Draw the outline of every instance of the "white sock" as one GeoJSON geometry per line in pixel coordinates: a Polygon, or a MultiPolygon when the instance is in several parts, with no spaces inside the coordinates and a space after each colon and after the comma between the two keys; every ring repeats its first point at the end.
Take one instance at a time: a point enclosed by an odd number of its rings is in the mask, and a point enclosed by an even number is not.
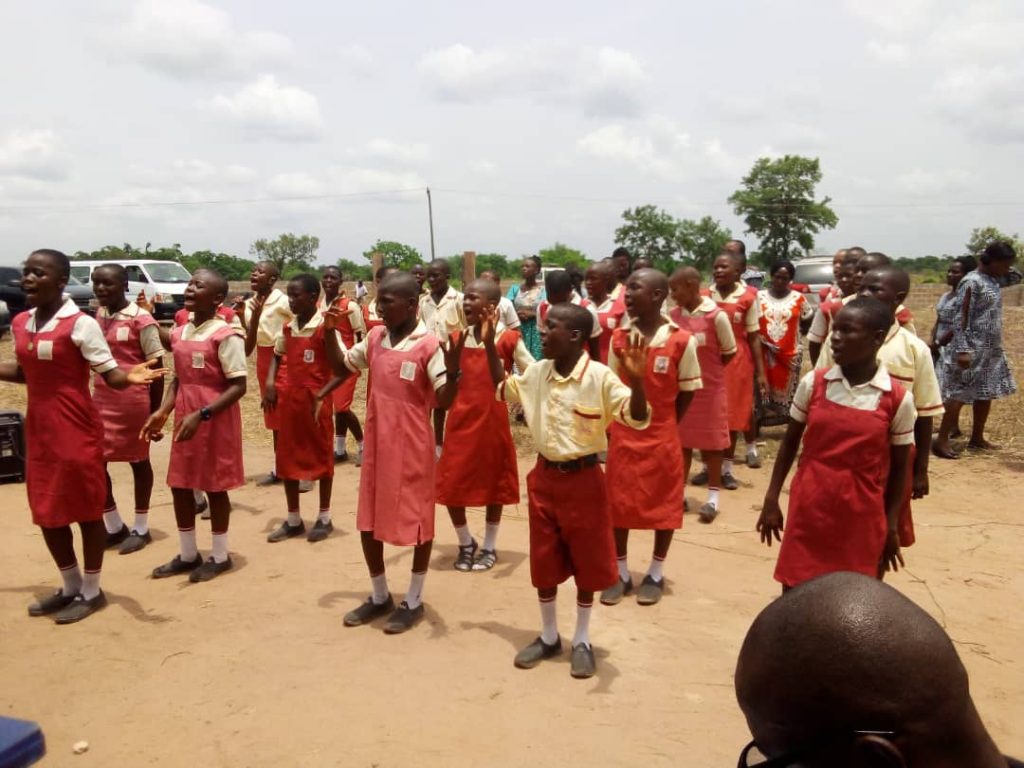
{"type": "Polygon", "coordinates": [[[746,442],[746,454],[749,456],[757,456],[757,451],[756,442],[746,442]]]}
{"type": "Polygon", "coordinates": [[[627,563],[627,557],[621,557],[616,560],[620,581],[626,582],[631,579],[627,563]]]}
{"type": "Polygon", "coordinates": [[[60,573],[63,583],[62,590],[62,594],[66,596],[71,596],[77,594],[81,591],[83,580],[82,574],[77,562],[71,565],[60,569],[60,573]]]}
{"type": "Polygon", "coordinates": [[[179,529],[180,558],[184,562],[192,562],[196,559],[198,552],[195,527],[187,529],[179,529]]]}
{"type": "Polygon", "coordinates": [[[364,441],[359,441],[358,444],[358,448],[361,452],[364,448],[364,441]]]}
{"type": "Polygon", "coordinates": [[[440,459],[440,458],[442,454],[442,446],[440,445],[436,445],[435,448],[435,453],[436,459],[440,459]]]}
{"type": "Polygon", "coordinates": [[[334,441],[334,450],[336,454],[342,454],[346,453],[346,442],[345,437],[336,435],[334,441]]]}
{"type": "Polygon", "coordinates": [[[554,644],[558,639],[557,620],[556,599],[553,597],[547,600],[543,599],[540,600],[540,607],[542,622],[542,626],[541,639],[548,645],[554,644]]]}
{"type": "Polygon", "coordinates": [[[212,556],[215,562],[220,563],[227,561],[229,557],[228,544],[228,535],[226,531],[222,533],[212,533],[212,556]]]}
{"type": "Polygon", "coordinates": [[[300,513],[298,510],[289,510],[287,514],[287,525],[291,527],[296,527],[302,524],[302,521],[300,513]]]}
{"type": "Polygon", "coordinates": [[[387,601],[389,593],[385,572],[375,576],[371,576],[371,581],[373,593],[372,599],[374,604],[380,605],[387,601]]]}
{"type": "Polygon", "coordinates": [[[422,604],[422,594],[426,575],[426,571],[418,573],[412,571],[409,586],[405,599],[406,604],[410,609],[414,609],[418,607],[422,604]]]}
{"type": "Polygon", "coordinates": [[[500,523],[486,523],[484,543],[482,549],[490,551],[495,551],[496,547],[496,539],[499,531],[500,523]]]}
{"type": "Polygon", "coordinates": [[[709,487],[708,492],[708,502],[717,508],[718,508],[719,504],[719,499],[720,489],[717,487],[709,487]]]}
{"type": "Polygon", "coordinates": [[[583,644],[589,647],[591,645],[589,635],[589,625],[593,604],[584,604],[577,602],[577,620],[575,633],[572,642],[572,647],[583,644]]]}
{"type": "Polygon", "coordinates": [[[101,573],[99,570],[91,571],[86,570],[84,573],[81,590],[82,596],[87,599],[92,599],[98,596],[100,592],[100,577],[101,573]]]}
{"type": "Polygon", "coordinates": [[[663,572],[664,558],[655,557],[653,557],[647,573],[651,578],[658,582],[663,581],[663,572]]]}
{"type": "Polygon", "coordinates": [[[204,500],[204,491],[200,490],[193,489],[193,494],[196,505],[200,505],[204,500]]]}
{"type": "Polygon", "coordinates": [[[454,527],[457,535],[458,541],[460,547],[469,546],[472,544],[472,537],[467,525],[454,527]]]}
{"type": "Polygon", "coordinates": [[[709,472],[707,464],[703,464],[702,467],[702,471],[704,474],[708,474],[709,472]]]}
{"type": "Polygon", "coordinates": [[[124,525],[123,521],[115,504],[115,506],[103,512],[103,518],[105,527],[108,534],[114,534],[121,530],[124,525]]]}
{"type": "Polygon", "coordinates": [[[722,474],[731,474],[733,469],[733,459],[723,459],[722,468],[722,474]]]}
{"type": "Polygon", "coordinates": [[[331,512],[329,508],[325,509],[320,509],[319,511],[317,520],[322,523],[326,524],[331,521],[331,512]]]}
{"type": "Polygon", "coordinates": [[[148,530],[148,509],[141,510],[136,508],[134,518],[134,522],[132,527],[134,531],[141,535],[147,534],[148,530]]]}

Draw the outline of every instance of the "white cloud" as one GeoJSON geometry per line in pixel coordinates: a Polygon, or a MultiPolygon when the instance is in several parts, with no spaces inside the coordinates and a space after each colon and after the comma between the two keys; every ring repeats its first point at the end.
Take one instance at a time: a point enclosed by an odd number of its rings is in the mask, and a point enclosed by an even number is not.
{"type": "Polygon", "coordinates": [[[363,46],[358,44],[354,44],[340,49],[337,53],[343,64],[349,68],[349,70],[358,75],[368,75],[373,73],[375,69],[375,63],[374,58],[370,50],[363,46]]]}
{"type": "Polygon", "coordinates": [[[931,11],[934,6],[933,0],[847,0],[847,6],[851,12],[891,34],[903,34],[928,22],[931,17],[931,11]]]}
{"type": "Polygon", "coordinates": [[[274,197],[301,197],[323,195],[326,191],[322,182],[306,172],[278,173],[270,179],[267,186],[268,192],[274,197]]]}
{"type": "Polygon", "coordinates": [[[318,100],[314,95],[300,88],[281,85],[273,75],[263,75],[231,95],[217,94],[210,103],[211,109],[250,137],[258,139],[275,139],[287,141],[307,141],[319,138],[324,128],[318,100]]]}
{"type": "Polygon", "coordinates": [[[910,52],[908,46],[904,44],[890,41],[886,42],[872,40],[867,43],[867,51],[870,56],[881,63],[888,64],[902,64],[909,60],[910,56],[910,52]]]}
{"type": "Polygon", "coordinates": [[[367,143],[364,154],[373,160],[403,164],[408,164],[420,162],[426,159],[428,155],[428,148],[426,144],[420,143],[402,143],[383,138],[374,138],[367,143]]]}
{"type": "Polygon", "coordinates": [[[117,37],[118,42],[143,64],[162,73],[177,77],[239,76],[251,73],[253,69],[283,62],[291,55],[291,43],[285,36],[265,31],[240,31],[236,29],[229,15],[221,9],[198,0],[142,0],[133,6],[129,19],[122,26],[117,37]]]}
{"type": "Polygon", "coordinates": [[[898,188],[908,194],[923,197],[928,197],[952,192],[968,188],[975,179],[969,171],[954,168],[948,169],[927,170],[916,168],[911,171],[897,176],[895,180],[898,188]]]}
{"type": "Polygon", "coordinates": [[[538,42],[532,42],[516,47],[499,47],[477,50],[463,44],[457,44],[427,53],[419,62],[419,69],[431,91],[440,99],[466,103],[503,98],[531,98],[547,103],[566,103],[578,105],[588,114],[603,116],[623,116],[637,114],[647,94],[648,75],[643,64],[628,52],[613,48],[574,47],[538,42]]]}
{"type": "Polygon", "coordinates": [[[483,175],[493,175],[498,171],[498,167],[494,162],[487,160],[479,160],[472,165],[472,170],[483,175]]]}
{"type": "Polygon", "coordinates": [[[52,130],[38,129],[36,130],[15,130],[5,135],[0,141],[0,176],[6,176],[48,181],[61,180],[67,177],[70,163],[70,159],[57,135],[52,130]]]}
{"type": "Polygon", "coordinates": [[[1010,67],[998,65],[990,68],[968,67],[949,71],[934,87],[932,98],[938,109],[953,123],[963,127],[976,137],[998,143],[1024,142],[1024,66],[1010,67]]]}

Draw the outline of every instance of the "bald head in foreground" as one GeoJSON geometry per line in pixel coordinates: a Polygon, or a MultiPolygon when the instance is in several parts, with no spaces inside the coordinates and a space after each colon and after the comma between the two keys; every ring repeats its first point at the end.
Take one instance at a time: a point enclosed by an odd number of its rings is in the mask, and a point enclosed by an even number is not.
{"type": "Polygon", "coordinates": [[[946,632],[928,614],[896,590],[875,579],[854,573],[832,573],[801,585],[766,607],[753,622],[743,643],[735,675],[736,696],[755,740],[740,759],[740,766],[827,768],[1020,768],[1024,764],[1001,755],[983,725],[970,696],[967,674],[946,632]],[[757,758],[754,745],[770,762],[757,758]]]}

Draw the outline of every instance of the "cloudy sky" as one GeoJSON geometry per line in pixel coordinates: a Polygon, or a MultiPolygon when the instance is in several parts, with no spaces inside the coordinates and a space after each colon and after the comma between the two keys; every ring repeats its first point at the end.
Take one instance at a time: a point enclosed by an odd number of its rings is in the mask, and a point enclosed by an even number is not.
{"type": "Polygon", "coordinates": [[[322,261],[356,258],[378,238],[402,240],[429,254],[425,187],[433,189],[438,256],[468,250],[523,255],[560,240],[597,257],[610,252],[623,208],[653,202],[682,217],[714,216],[741,234],[743,227],[725,201],[758,156],[794,153],[820,157],[825,177],[820,190],[833,198],[840,226],[819,238],[820,251],[855,243],[901,256],[959,251],[973,226],[989,224],[1024,232],[1024,53],[1024,4],[1017,0],[723,0],[713,3],[648,2],[384,3],[242,0],[95,0],[91,2],[3,3],[0,52],[5,75],[0,119],[0,263],[15,263],[34,246],[89,250],[110,243],[180,244],[188,251],[207,248],[245,255],[251,240],[290,231],[319,235],[322,261]]]}

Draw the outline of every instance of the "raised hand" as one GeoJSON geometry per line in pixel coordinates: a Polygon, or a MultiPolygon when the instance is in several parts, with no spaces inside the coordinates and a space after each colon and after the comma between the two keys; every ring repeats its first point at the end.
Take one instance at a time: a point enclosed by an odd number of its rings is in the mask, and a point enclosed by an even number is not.
{"type": "Polygon", "coordinates": [[[450,337],[447,342],[441,341],[440,345],[443,352],[446,369],[449,373],[454,373],[460,369],[461,355],[468,335],[468,331],[458,334],[457,341],[452,341],[450,337]]]}
{"type": "Polygon", "coordinates": [[[340,297],[334,300],[323,314],[324,324],[326,330],[338,330],[341,326],[341,322],[343,317],[343,313],[340,307],[340,297]]]}
{"type": "Polygon", "coordinates": [[[129,384],[138,385],[148,385],[152,382],[162,378],[168,374],[170,369],[164,368],[155,368],[154,366],[159,362],[159,358],[155,358],[137,365],[127,371],[126,376],[129,384]]]}
{"type": "Polygon", "coordinates": [[[648,345],[646,339],[641,336],[631,334],[621,358],[622,367],[628,379],[632,382],[642,382],[646,374],[648,345]]]}
{"type": "Polygon", "coordinates": [[[254,324],[258,322],[267,299],[267,295],[261,295],[257,294],[253,298],[251,313],[251,317],[249,319],[249,323],[254,324]]]}
{"type": "Polygon", "coordinates": [[[494,343],[496,337],[496,333],[498,320],[496,307],[488,306],[483,309],[480,324],[480,336],[481,340],[485,345],[494,343]]]}
{"type": "Polygon", "coordinates": [[[147,298],[144,289],[141,288],[135,302],[137,306],[151,313],[154,311],[154,303],[147,298]]]}

